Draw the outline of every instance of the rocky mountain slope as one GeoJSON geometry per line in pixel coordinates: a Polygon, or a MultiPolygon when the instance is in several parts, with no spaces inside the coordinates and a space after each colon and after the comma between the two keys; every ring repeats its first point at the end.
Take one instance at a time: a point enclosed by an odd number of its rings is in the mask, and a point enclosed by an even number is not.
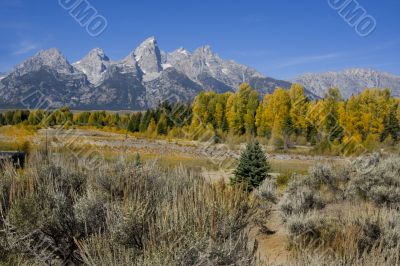
{"type": "Polygon", "coordinates": [[[393,96],[400,97],[400,77],[387,73],[369,69],[353,68],[337,72],[330,72],[311,74],[306,74],[297,78],[293,82],[301,84],[317,96],[323,97],[327,89],[334,87],[339,88],[344,98],[348,98],[353,94],[357,94],[367,88],[390,88],[393,96]]]}
{"type": "Polygon", "coordinates": [[[191,53],[182,48],[170,53],[166,53],[159,48],[155,37],[147,39],[122,60],[118,61],[112,61],[101,48],[92,49],[84,58],[71,65],[61,52],[54,48],[40,52],[19,65],[9,74],[0,81],[0,108],[15,107],[27,107],[22,104],[25,100],[33,95],[45,95],[54,107],[65,105],[78,109],[120,109],[138,110],[156,106],[160,102],[165,100],[174,101],[191,101],[200,91],[209,90],[220,92],[235,91],[241,82],[247,82],[259,91],[261,95],[271,92],[278,86],[286,88],[290,87],[291,83],[267,77],[251,68],[232,61],[223,60],[207,46],[202,47],[191,53]]]}

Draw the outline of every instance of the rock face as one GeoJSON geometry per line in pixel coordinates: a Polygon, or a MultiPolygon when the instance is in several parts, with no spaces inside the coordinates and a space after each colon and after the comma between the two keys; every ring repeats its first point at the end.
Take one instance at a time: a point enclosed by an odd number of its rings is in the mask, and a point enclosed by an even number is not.
{"type": "Polygon", "coordinates": [[[91,50],[88,55],[81,60],[73,64],[73,66],[85,74],[90,82],[95,85],[101,83],[103,80],[106,72],[111,63],[109,58],[105,54],[103,50],[99,48],[94,48],[96,49],[91,50]]]}
{"type": "MultiPolygon", "coordinates": [[[[291,83],[266,77],[252,68],[231,61],[223,60],[207,46],[200,47],[192,53],[182,48],[170,53],[165,52],[160,50],[155,37],[147,39],[122,60],[118,61],[113,61],[99,48],[92,49],[84,58],[71,65],[61,52],[54,48],[40,52],[19,65],[5,77],[0,79],[0,108],[34,108],[25,104],[27,98],[37,95],[45,97],[54,108],[65,105],[75,109],[85,109],[140,110],[155,106],[164,100],[191,102],[195,96],[203,90],[220,92],[235,91],[241,83],[247,82],[259,91],[261,95],[273,92],[277,86],[286,88],[290,87],[291,83]]],[[[306,92],[312,97],[312,93],[306,92]]]]}
{"type": "Polygon", "coordinates": [[[161,64],[161,53],[158,46],[157,42],[153,36],[143,42],[139,47],[134,50],[135,58],[140,68],[144,74],[151,75],[155,76],[163,70],[161,64]]]}
{"type": "Polygon", "coordinates": [[[75,69],[57,49],[50,49],[45,51],[40,52],[35,56],[27,60],[18,66],[7,76],[0,81],[0,106],[6,108],[12,107],[37,108],[38,106],[27,105],[28,99],[32,97],[38,98],[34,102],[45,100],[50,106],[57,107],[64,105],[79,106],[81,97],[84,97],[85,93],[91,90],[91,84],[87,79],[86,75],[75,69]]]}
{"type": "Polygon", "coordinates": [[[393,96],[400,97],[400,78],[391,74],[372,70],[370,69],[353,68],[338,72],[329,72],[313,74],[306,74],[295,79],[294,82],[299,83],[318,96],[323,97],[328,89],[334,87],[339,88],[344,98],[348,98],[353,94],[357,94],[367,88],[390,88],[393,96]]]}
{"type": "Polygon", "coordinates": [[[21,76],[30,72],[34,72],[39,70],[44,67],[50,68],[58,73],[66,74],[70,74],[74,73],[74,69],[63,55],[57,48],[52,48],[44,51],[41,51],[35,56],[27,60],[18,66],[17,66],[15,71],[11,74],[17,74],[21,76]]]}
{"type": "Polygon", "coordinates": [[[238,85],[244,82],[249,83],[263,94],[267,91],[272,91],[278,86],[289,88],[291,84],[288,82],[281,81],[266,77],[252,68],[239,64],[233,61],[227,61],[220,58],[217,54],[213,53],[209,45],[196,49],[192,54],[185,49],[181,48],[171,53],[166,55],[166,63],[173,66],[179,71],[183,73],[193,80],[202,85],[207,90],[214,90],[218,92],[231,91],[235,91],[238,85]]]}

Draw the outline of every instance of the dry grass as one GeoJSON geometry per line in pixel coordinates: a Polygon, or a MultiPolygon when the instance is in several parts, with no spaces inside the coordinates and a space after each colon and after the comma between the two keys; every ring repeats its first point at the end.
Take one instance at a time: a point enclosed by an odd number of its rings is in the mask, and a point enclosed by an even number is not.
{"type": "Polygon", "coordinates": [[[35,127],[31,126],[15,125],[17,126],[0,126],[0,151],[11,151],[20,150],[23,148],[24,142],[31,142],[34,137],[35,137],[37,130],[35,127]]]}
{"type": "Polygon", "coordinates": [[[149,162],[142,165],[135,165],[127,160],[123,161],[104,162],[101,166],[91,170],[86,169],[81,162],[62,153],[53,153],[48,159],[39,154],[32,155],[26,170],[17,172],[9,165],[1,172],[0,187],[2,212],[0,241],[1,245],[0,259],[3,263],[14,264],[31,264],[35,263],[58,264],[63,263],[97,265],[253,265],[255,261],[253,250],[247,239],[246,228],[256,212],[257,201],[249,198],[243,189],[229,186],[222,183],[214,184],[208,183],[195,172],[183,167],[167,170],[154,163],[149,162]]]}

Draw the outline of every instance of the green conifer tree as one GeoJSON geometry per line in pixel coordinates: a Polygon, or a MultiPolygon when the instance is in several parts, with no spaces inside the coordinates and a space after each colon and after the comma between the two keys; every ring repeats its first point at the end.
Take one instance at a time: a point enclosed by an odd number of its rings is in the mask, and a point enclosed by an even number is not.
{"type": "Polygon", "coordinates": [[[133,118],[132,117],[129,121],[127,129],[128,132],[135,132],[135,122],[133,118]]]}
{"type": "Polygon", "coordinates": [[[242,153],[240,157],[239,164],[234,172],[234,176],[231,180],[231,184],[245,184],[246,189],[250,191],[257,187],[266,179],[271,168],[263,151],[258,141],[253,143],[248,143],[246,149],[242,153]]]}

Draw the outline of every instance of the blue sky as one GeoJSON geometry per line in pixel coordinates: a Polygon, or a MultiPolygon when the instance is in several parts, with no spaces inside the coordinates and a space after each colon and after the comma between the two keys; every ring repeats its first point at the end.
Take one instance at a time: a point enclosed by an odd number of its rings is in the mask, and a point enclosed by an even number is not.
{"type": "Polygon", "coordinates": [[[91,37],[59,4],[58,0],[0,0],[0,71],[9,71],[17,64],[42,49],[53,47],[59,48],[71,62],[78,60],[94,47],[101,47],[114,61],[122,58],[135,48],[140,42],[150,36],[155,35],[162,50],[171,51],[181,46],[191,50],[208,43],[222,58],[231,59],[253,67],[271,77],[289,79],[306,72],[320,72],[330,70],[339,70],[350,67],[366,67],[389,72],[400,76],[400,0],[357,0],[376,21],[377,26],[374,32],[367,37],[361,37],[329,5],[327,0],[251,0],[247,1],[211,0],[196,1],[186,0],[145,0],[88,0],[107,20],[108,25],[104,33],[97,37],[91,37]]]}

